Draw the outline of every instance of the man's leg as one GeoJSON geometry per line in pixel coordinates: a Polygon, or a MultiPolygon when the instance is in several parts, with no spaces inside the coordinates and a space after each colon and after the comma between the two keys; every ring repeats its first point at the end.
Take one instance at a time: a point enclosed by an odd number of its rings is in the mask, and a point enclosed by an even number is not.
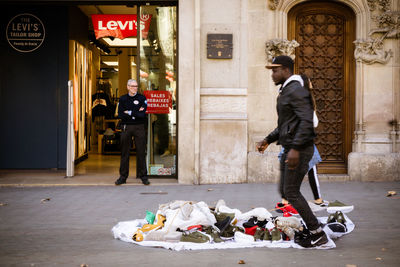
{"type": "Polygon", "coordinates": [[[126,180],[129,175],[129,163],[130,149],[132,145],[132,132],[131,125],[125,125],[127,126],[122,126],[121,139],[121,151],[120,172],[120,176],[122,177],[126,180]]]}
{"type": "MultiPolygon", "coordinates": [[[[281,196],[281,198],[287,200],[287,199],[284,193],[284,183],[285,165],[285,161],[287,156],[287,152],[286,150],[286,154],[285,151],[284,151],[281,156],[280,161],[280,175],[279,188],[279,192],[281,196]]],[[[282,204],[286,204],[288,203],[284,203],[282,204]]]]}
{"type": "Polygon", "coordinates": [[[134,137],[136,149],[136,163],[137,177],[142,179],[143,184],[147,184],[148,180],[146,183],[147,177],[146,156],[146,138],[144,125],[135,125],[134,137]]]}
{"type": "Polygon", "coordinates": [[[287,164],[285,164],[284,173],[284,191],[285,195],[289,201],[298,212],[303,219],[306,224],[307,228],[311,231],[317,230],[320,226],[318,221],[311,210],[307,202],[303,196],[300,191],[301,184],[305,175],[308,170],[308,164],[313,154],[313,146],[310,146],[300,151],[300,156],[299,163],[296,169],[292,170],[288,170],[287,164]]]}

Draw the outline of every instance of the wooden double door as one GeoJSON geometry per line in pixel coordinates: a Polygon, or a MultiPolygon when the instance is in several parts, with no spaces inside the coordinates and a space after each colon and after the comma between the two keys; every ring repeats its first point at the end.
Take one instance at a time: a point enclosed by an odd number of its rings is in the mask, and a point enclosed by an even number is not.
{"type": "Polygon", "coordinates": [[[353,42],[355,38],[355,16],[350,8],[339,3],[332,2],[312,1],[297,5],[288,14],[288,39],[297,41],[301,45],[296,49],[295,68],[295,73],[304,73],[311,79],[313,86],[313,94],[316,100],[319,124],[316,130],[317,136],[315,142],[323,160],[319,167],[319,173],[347,173],[347,161],[348,155],[351,151],[354,132],[354,113],[355,67],[353,42]]]}

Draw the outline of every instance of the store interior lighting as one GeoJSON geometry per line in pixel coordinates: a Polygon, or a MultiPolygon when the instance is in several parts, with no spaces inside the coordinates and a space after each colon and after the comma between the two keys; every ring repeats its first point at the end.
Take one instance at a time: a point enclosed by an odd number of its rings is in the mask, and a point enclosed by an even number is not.
{"type": "MultiPolygon", "coordinates": [[[[116,38],[110,38],[106,37],[101,39],[106,42],[110,47],[136,47],[137,45],[137,38],[127,38],[120,40],[122,39],[116,38]]],[[[150,45],[147,39],[146,40],[142,40],[141,43],[142,46],[150,46],[150,45]]]]}
{"type": "MultiPolygon", "coordinates": [[[[113,67],[117,67],[118,65],[118,61],[103,61],[101,62],[108,66],[113,67]]],[[[132,61],[132,66],[136,66],[137,65],[133,62],[132,61]]]]}

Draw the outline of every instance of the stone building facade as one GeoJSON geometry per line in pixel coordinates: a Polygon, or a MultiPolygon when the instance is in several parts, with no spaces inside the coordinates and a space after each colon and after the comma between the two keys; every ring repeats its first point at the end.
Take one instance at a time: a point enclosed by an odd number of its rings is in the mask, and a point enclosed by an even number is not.
{"type": "Polygon", "coordinates": [[[263,138],[276,127],[276,99],[278,92],[270,77],[270,72],[264,67],[274,55],[285,54],[295,57],[296,71],[303,71],[310,76],[314,83],[320,125],[317,129],[319,136],[316,142],[324,160],[320,168],[328,177],[344,177],[348,180],[374,181],[400,180],[400,2],[395,0],[348,0],[326,1],[282,0],[179,0],[179,96],[180,102],[178,143],[179,165],[179,182],[185,184],[261,182],[277,181],[279,175],[277,155],[281,147],[272,145],[263,156],[255,151],[255,143],[263,138]],[[207,34],[233,34],[233,59],[207,59],[207,34]]]}

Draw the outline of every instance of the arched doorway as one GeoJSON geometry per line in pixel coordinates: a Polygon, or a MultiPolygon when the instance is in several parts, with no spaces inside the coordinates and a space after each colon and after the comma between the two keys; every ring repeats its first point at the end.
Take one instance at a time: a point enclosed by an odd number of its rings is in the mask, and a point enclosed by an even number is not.
{"type": "Polygon", "coordinates": [[[355,37],[355,15],[350,8],[342,4],[334,2],[311,1],[300,4],[291,9],[288,14],[288,40],[295,39],[300,45],[296,50],[295,73],[305,73],[310,77],[313,83],[319,121],[317,132],[316,144],[323,160],[319,167],[319,173],[347,173],[347,161],[348,155],[351,151],[354,129],[354,111],[355,65],[353,53],[354,49],[353,44],[355,37]]]}

